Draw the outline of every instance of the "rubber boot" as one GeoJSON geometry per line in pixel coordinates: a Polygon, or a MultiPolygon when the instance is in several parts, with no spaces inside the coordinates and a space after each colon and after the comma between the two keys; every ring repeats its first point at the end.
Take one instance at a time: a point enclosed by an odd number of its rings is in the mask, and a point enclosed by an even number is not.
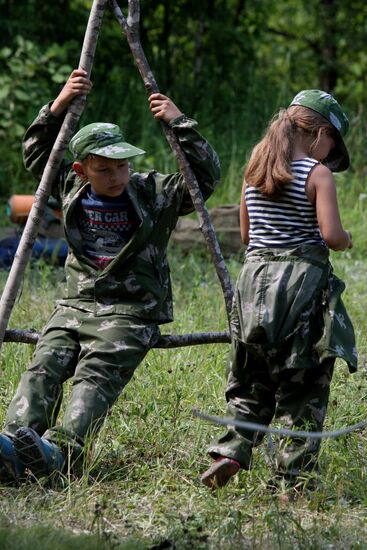
{"type": "Polygon", "coordinates": [[[17,456],[33,474],[37,478],[50,475],[57,472],[61,472],[65,461],[63,454],[57,445],[39,436],[36,431],[28,427],[21,427],[16,431],[14,439],[14,444],[17,456]]]}

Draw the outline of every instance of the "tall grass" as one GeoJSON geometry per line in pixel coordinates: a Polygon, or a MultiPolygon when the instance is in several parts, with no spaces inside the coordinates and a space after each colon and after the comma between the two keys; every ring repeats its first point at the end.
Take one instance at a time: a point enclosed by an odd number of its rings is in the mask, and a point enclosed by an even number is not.
{"type": "MultiPolygon", "coordinates": [[[[268,465],[266,442],[255,451],[253,471],[243,472],[224,489],[213,495],[199,481],[200,474],[209,464],[206,448],[211,438],[223,430],[193,417],[193,406],[216,416],[225,412],[224,391],[228,345],[210,345],[168,350],[152,350],[115,406],[98,438],[91,442],[89,457],[82,476],[77,478],[67,474],[63,483],[55,487],[29,481],[19,487],[1,487],[0,548],[68,550],[72,548],[127,549],[259,549],[324,549],[367,548],[365,512],[367,501],[366,484],[367,450],[366,430],[323,442],[321,456],[322,473],[318,489],[290,504],[283,501],[281,492],[270,494],[265,486],[272,475],[268,465]]],[[[357,191],[354,199],[342,214],[355,236],[355,247],[349,254],[333,254],[334,269],[347,283],[345,301],[355,324],[360,356],[360,371],[351,377],[345,366],[338,363],[332,386],[326,429],[338,428],[367,418],[367,325],[364,308],[367,302],[365,240],[363,228],[365,213],[357,191]]],[[[200,251],[184,256],[175,246],[169,252],[173,279],[176,321],[170,326],[162,327],[162,331],[176,333],[226,329],[226,316],[223,297],[214,270],[206,253],[200,251]]],[[[62,272],[44,267],[27,270],[21,297],[13,311],[10,326],[40,329],[52,308],[53,298],[58,295],[62,272]]],[[[0,419],[2,423],[20,376],[31,356],[32,346],[21,344],[4,344],[0,360],[0,419]]],[[[230,274],[234,280],[242,263],[236,258],[228,258],[230,274]]],[[[351,194],[358,183],[348,183],[351,194]]]]}

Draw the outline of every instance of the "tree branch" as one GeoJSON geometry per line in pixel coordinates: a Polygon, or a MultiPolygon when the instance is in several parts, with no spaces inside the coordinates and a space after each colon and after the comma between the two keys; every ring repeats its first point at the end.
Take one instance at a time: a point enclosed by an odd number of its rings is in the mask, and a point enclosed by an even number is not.
{"type": "MultiPolygon", "coordinates": [[[[199,218],[199,224],[213,259],[214,264],[223,290],[227,313],[229,319],[232,304],[233,290],[231,280],[222,255],[209,214],[204,202],[197,180],[175,135],[171,128],[166,123],[161,122],[162,127],[168,142],[177,160],[181,173],[188,188],[195,208],[199,218]]],[[[146,89],[149,94],[159,92],[158,86],[147,60],[140,41],[139,32],[140,7],[139,0],[129,0],[128,4],[129,6],[127,20],[124,16],[120,8],[115,0],[109,0],[115,15],[120,24],[125,35],[137,66],[143,80],[146,89]]]]}
{"type": "MultiPolygon", "coordinates": [[[[293,41],[301,39],[299,35],[285,30],[275,28],[268,25],[264,31],[293,41]]],[[[316,54],[321,55],[321,48],[317,42],[310,39],[305,36],[302,36],[302,39],[316,54]]]]}
{"type": "MultiPolygon", "coordinates": [[[[86,102],[85,96],[78,96],[71,103],[55,143],[51,152],[40,183],[35,195],[35,201],[32,207],[15,256],[0,302],[0,350],[8,323],[24,273],[26,266],[31,254],[33,245],[38,234],[40,225],[51,189],[52,183],[56,178],[63,156],[83,110],[86,102]]],[[[83,69],[90,75],[97,41],[105,6],[107,0],[94,0],[87,25],[79,65],[83,69]]]]}

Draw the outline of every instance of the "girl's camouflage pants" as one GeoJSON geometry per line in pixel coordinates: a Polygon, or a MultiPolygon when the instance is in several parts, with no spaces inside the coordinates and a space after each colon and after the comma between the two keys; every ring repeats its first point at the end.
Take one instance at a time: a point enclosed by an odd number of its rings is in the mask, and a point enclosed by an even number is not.
{"type": "MultiPolygon", "coordinates": [[[[233,340],[230,357],[231,368],[226,389],[227,409],[227,417],[268,426],[272,420],[283,423],[283,427],[304,429],[311,431],[321,431],[327,410],[331,378],[333,373],[334,359],[329,359],[320,364],[315,357],[315,364],[306,369],[272,369],[272,358],[255,356],[247,351],[244,344],[237,340],[233,340]]],[[[273,457],[276,473],[290,481],[294,481],[301,472],[312,471],[317,467],[317,456],[320,444],[320,439],[289,438],[281,438],[277,443],[277,451],[273,457]]],[[[262,441],[263,434],[249,430],[229,427],[226,433],[209,447],[208,451],[214,458],[219,455],[236,459],[245,470],[250,468],[253,447],[262,441]]]]}
{"type": "Polygon", "coordinates": [[[58,306],[47,324],[37,345],[31,365],[23,374],[15,395],[9,407],[6,420],[5,432],[12,437],[19,426],[32,427],[40,434],[60,445],[70,445],[78,452],[83,448],[86,436],[97,432],[109,410],[133,375],[136,368],[160,336],[159,327],[134,317],[114,314],[93,316],[93,314],[70,307],[58,306]],[[71,395],[66,405],[64,416],[61,425],[55,425],[61,404],[63,382],[72,377],[71,395]]]}

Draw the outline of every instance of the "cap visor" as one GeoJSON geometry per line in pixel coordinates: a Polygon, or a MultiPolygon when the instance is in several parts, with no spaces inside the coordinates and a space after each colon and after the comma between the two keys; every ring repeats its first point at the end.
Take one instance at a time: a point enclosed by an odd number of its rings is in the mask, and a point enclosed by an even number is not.
{"type": "Polygon", "coordinates": [[[335,146],[332,150],[328,156],[324,161],[324,164],[333,172],[340,172],[344,171],[348,169],[350,165],[350,159],[345,145],[342,138],[338,132],[335,146]]]}
{"type": "Polygon", "coordinates": [[[124,159],[134,157],[140,155],[145,154],[145,151],[134,146],[126,142],[120,142],[116,143],[102,147],[96,148],[90,151],[90,153],[96,155],[108,158],[117,159],[124,159]]]}

